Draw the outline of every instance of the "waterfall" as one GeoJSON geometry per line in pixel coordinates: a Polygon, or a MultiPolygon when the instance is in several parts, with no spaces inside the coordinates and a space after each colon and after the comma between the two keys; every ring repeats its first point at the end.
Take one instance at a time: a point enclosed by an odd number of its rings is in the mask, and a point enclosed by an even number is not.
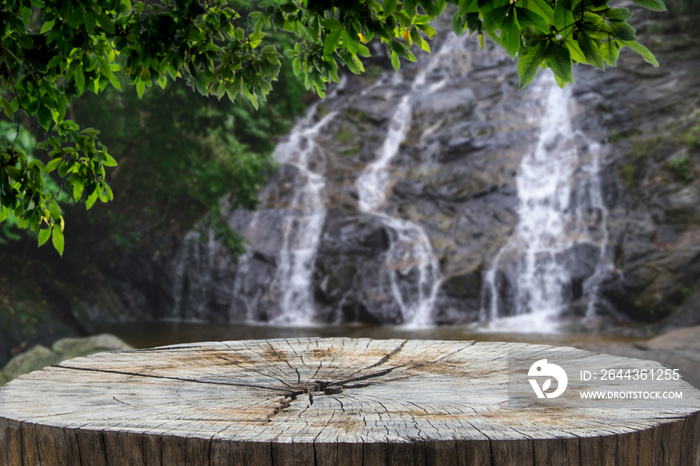
{"type": "MultiPolygon", "coordinates": [[[[414,222],[384,214],[380,209],[385,200],[391,178],[390,163],[397,154],[411,127],[412,115],[412,102],[419,96],[423,97],[439,90],[447,84],[449,76],[445,76],[433,84],[426,84],[426,77],[439,66],[445,58],[449,59],[454,47],[462,44],[463,40],[452,38],[431,58],[427,65],[418,71],[408,92],[403,95],[389,121],[387,135],[377,153],[376,159],[365,168],[356,181],[359,197],[359,208],[364,213],[378,217],[394,233],[389,249],[385,254],[385,264],[389,272],[389,289],[394,300],[400,309],[404,324],[411,327],[424,327],[432,324],[432,314],[441,282],[440,267],[437,259],[433,253],[430,241],[424,229],[414,222]],[[399,283],[400,277],[407,277],[416,273],[415,283],[406,289],[402,289],[399,283]]],[[[403,78],[397,74],[393,84],[397,88],[403,78]]]]}
{"type": "Polygon", "coordinates": [[[603,203],[599,175],[601,146],[572,129],[569,90],[560,90],[551,78],[541,79],[533,92],[546,95],[546,109],[539,122],[540,132],[536,147],[523,157],[516,179],[519,202],[517,227],[504,247],[498,252],[485,276],[485,288],[482,299],[481,320],[489,322],[487,329],[546,333],[556,331],[558,318],[577,299],[584,300],[588,318],[593,315],[597,289],[605,270],[604,258],[608,235],[606,227],[607,211],[603,203]],[[575,274],[572,270],[574,263],[578,267],[587,261],[593,264],[588,270],[575,274]]]}
{"type": "Polygon", "coordinates": [[[429,317],[434,304],[440,282],[439,265],[433,254],[430,242],[424,230],[412,222],[380,213],[379,208],[384,201],[390,177],[388,169],[390,160],[398,153],[400,145],[410,128],[411,118],[411,97],[425,78],[427,70],[419,73],[409,93],[403,96],[389,123],[389,130],[376,160],[367,166],[356,182],[359,196],[359,207],[362,212],[377,216],[396,234],[384,259],[390,271],[390,288],[394,299],[400,307],[404,322],[419,326],[429,325],[429,317]],[[417,289],[413,296],[404,297],[397,281],[397,274],[408,274],[414,267],[418,272],[417,289]]]}
{"type": "Polygon", "coordinates": [[[288,209],[292,214],[285,217],[283,226],[284,236],[282,248],[280,252],[278,267],[273,286],[281,290],[282,295],[281,304],[282,314],[273,320],[274,323],[301,325],[312,324],[314,315],[314,303],[311,291],[313,267],[326,213],[323,192],[325,181],[323,175],[314,171],[310,156],[318,147],[313,139],[336,115],[332,111],[311,127],[298,126],[294,129],[285,143],[279,144],[275,150],[275,157],[279,162],[289,164],[297,168],[301,176],[307,178],[301,189],[297,190],[288,209]]]}
{"type": "Polygon", "coordinates": [[[248,239],[248,252],[235,264],[225,261],[226,253],[210,233],[208,242],[186,241],[174,258],[164,295],[173,294],[174,306],[163,316],[177,319],[242,321],[304,326],[324,322],[360,321],[422,327],[440,323],[472,321],[478,317],[488,328],[546,332],[554,329],[562,314],[594,315],[595,296],[605,271],[606,217],[598,175],[602,148],[572,128],[568,92],[562,92],[550,81],[540,79],[525,92],[516,93],[514,74],[504,76],[499,68],[511,59],[495,52],[475,53],[476,43],[453,37],[417,66],[408,66],[400,73],[384,73],[371,87],[350,78],[348,88],[313,106],[274,151],[281,168],[261,194],[261,208],[254,213],[235,211],[228,223],[248,239]],[[483,263],[482,255],[505,230],[515,228],[507,243],[483,263]],[[517,200],[512,196],[511,175],[517,166],[517,200]],[[533,150],[524,155],[521,146],[531,145],[533,150]]]}

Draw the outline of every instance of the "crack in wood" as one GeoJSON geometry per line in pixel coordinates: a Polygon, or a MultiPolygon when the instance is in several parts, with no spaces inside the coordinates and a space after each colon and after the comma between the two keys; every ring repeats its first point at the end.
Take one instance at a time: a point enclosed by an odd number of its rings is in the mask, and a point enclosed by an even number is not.
{"type": "Polygon", "coordinates": [[[108,373],[138,377],[172,380],[195,383],[245,387],[258,388],[273,391],[278,391],[290,393],[296,393],[293,391],[283,389],[279,387],[270,387],[261,385],[240,383],[213,381],[201,380],[167,376],[163,376],[152,374],[145,374],[123,371],[76,367],[63,364],[59,365],[53,365],[48,367],[60,369],[66,369],[93,372],[108,373]]]}

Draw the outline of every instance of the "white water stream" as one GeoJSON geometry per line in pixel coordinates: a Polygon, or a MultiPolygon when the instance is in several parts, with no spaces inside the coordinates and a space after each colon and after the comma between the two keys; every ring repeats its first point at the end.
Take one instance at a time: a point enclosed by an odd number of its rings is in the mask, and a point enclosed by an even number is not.
{"type": "Polygon", "coordinates": [[[604,258],[608,236],[606,226],[607,211],[603,203],[599,175],[601,146],[572,129],[569,91],[560,90],[550,77],[543,77],[533,91],[546,97],[545,113],[539,120],[540,133],[536,148],[523,157],[516,179],[519,201],[517,226],[507,243],[497,254],[485,276],[485,290],[480,318],[489,330],[549,333],[556,332],[558,327],[557,319],[572,301],[572,275],[565,256],[576,246],[583,244],[593,245],[596,251],[594,271],[582,282],[582,295],[587,301],[587,314],[590,318],[594,314],[595,295],[605,269],[604,258]],[[503,281],[508,281],[509,296],[504,296],[503,281]]]}
{"type": "MultiPolygon", "coordinates": [[[[412,122],[412,103],[417,98],[435,93],[446,85],[450,77],[448,72],[436,83],[426,84],[427,76],[448,59],[456,46],[462,45],[463,41],[458,39],[452,39],[445,44],[416,75],[408,92],[403,96],[390,119],[388,132],[374,162],[370,163],[356,180],[359,197],[359,207],[362,212],[379,217],[396,235],[392,240],[389,250],[385,254],[385,264],[390,273],[390,286],[393,298],[400,308],[404,326],[418,328],[433,325],[432,315],[441,280],[439,263],[433,252],[430,241],[424,229],[419,225],[408,220],[390,216],[381,211],[381,207],[385,200],[391,178],[391,161],[398,154],[401,144],[406,138],[412,122]],[[402,290],[398,281],[400,276],[408,276],[413,270],[417,271],[417,283],[409,290],[402,290]]],[[[393,86],[400,85],[402,78],[398,73],[393,86]]]]}

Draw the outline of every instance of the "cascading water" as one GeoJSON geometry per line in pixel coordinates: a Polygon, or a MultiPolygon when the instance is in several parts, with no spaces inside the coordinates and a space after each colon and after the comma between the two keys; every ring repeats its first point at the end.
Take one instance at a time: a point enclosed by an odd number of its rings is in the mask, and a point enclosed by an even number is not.
{"type": "Polygon", "coordinates": [[[560,90],[551,78],[540,79],[534,92],[546,95],[546,110],[539,123],[540,135],[535,149],[523,157],[516,179],[519,201],[517,226],[505,246],[498,252],[485,276],[485,288],[482,300],[481,320],[487,322],[487,330],[500,330],[548,333],[558,329],[557,319],[574,300],[586,300],[586,316],[593,316],[596,292],[605,269],[604,258],[608,236],[606,228],[607,211],[603,203],[599,178],[601,146],[572,129],[569,92],[560,90]],[[574,276],[571,264],[586,262],[593,263],[587,272],[574,276]]]}
{"type": "Polygon", "coordinates": [[[281,308],[284,312],[272,322],[299,325],[311,324],[314,316],[314,303],[311,293],[311,278],[313,271],[313,265],[317,250],[325,217],[326,211],[322,194],[325,186],[325,179],[322,174],[313,171],[310,156],[318,147],[313,139],[336,114],[329,113],[313,126],[303,129],[299,128],[294,130],[286,142],[277,146],[275,153],[276,161],[294,166],[306,180],[302,188],[296,192],[289,208],[292,213],[284,219],[284,239],[275,280],[272,286],[278,288],[282,292],[281,308]]]}
{"type": "MultiPolygon", "coordinates": [[[[385,254],[386,267],[391,271],[388,276],[391,295],[400,309],[404,324],[411,327],[424,327],[432,324],[431,316],[441,282],[439,263],[433,252],[430,241],[424,229],[416,223],[382,213],[379,209],[385,200],[391,175],[389,170],[391,161],[397,154],[411,127],[412,115],[412,101],[419,96],[424,97],[439,90],[447,83],[447,75],[433,84],[426,84],[426,78],[461,41],[454,39],[446,43],[416,75],[408,92],[403,96],[390,119],[388,132],[374,162],[368,165],[358,178],[356,184],[359,196],[359,207],[362,212],[378,217],[394,233],[389,250],[385,254]],[[414,285],[403,290],[399,283],[400,276],[407,276],[418,273],[414,285]]],[[[398,86],[401,81],[401,75],[397,75],[393,86],[398,86]]]]}

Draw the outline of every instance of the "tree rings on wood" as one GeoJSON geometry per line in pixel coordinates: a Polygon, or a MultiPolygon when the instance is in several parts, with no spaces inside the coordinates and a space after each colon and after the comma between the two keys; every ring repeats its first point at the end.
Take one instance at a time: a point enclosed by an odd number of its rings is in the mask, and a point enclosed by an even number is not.
{"type": "MultiPolygon", "coordinates": [[[[302,338],[201,343],[107,353],[73,359],[23,376],[0,389],[0,464],[13,465],[349,465],[462,465],[643,464],[696,465],[700,456],[700,393],[681,379],[675,383],[687,393],[680,409],[514,408],[508,405],[507,355],[509,351],[536,350],[545,355],[558,349],[550,346],[495,342],[302,338]]],[[[626,359],[570,349],[594,362],[626,359]]]]}

